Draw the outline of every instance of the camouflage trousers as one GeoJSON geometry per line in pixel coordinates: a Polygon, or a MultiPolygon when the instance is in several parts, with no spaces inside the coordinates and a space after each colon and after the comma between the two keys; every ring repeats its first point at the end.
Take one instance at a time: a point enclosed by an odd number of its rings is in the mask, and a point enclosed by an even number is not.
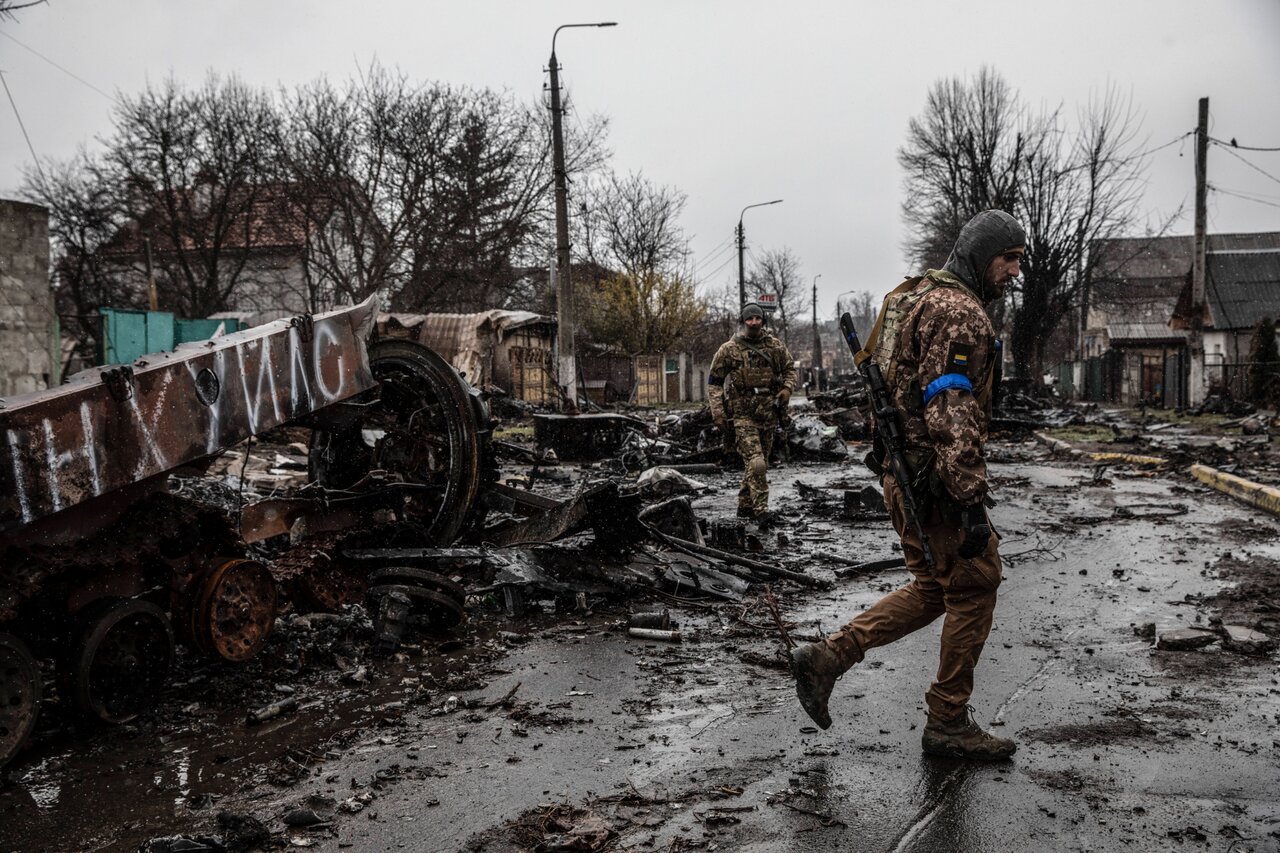
{"type": "Polygon", "coordinates": [[[914,579],[847,623],[825,641],[847,668],[860,661],[867,650],[890,643],[925,626],[944,615],[938,671],[926,695],[927,708],[937,719],[950,720],[964,713],[974,687],[974,671],[990,631],[1002,572],[997,536],[992,535],[983,553],[971,559],[961,559],[956,553],[965,535],[958,526],[941,521],[937,516],[923,526],[930,539],[935,560],[935,573],[929,574],[921,541],[906,515],[902,495],[892,475],[883,479],[885,502],[902,543],[906,564],[914,579]]]}
{"type": "Polygon", "coordinates": [[[768,486],[766,474],[774,436],[774,427],[772,423],[763,426],[755,420],[744,418],[734,418],[734,427],[737,451],[744,463],[744,471],[738,497],[738,509],[757,515],[768,510],[768,486]]]}

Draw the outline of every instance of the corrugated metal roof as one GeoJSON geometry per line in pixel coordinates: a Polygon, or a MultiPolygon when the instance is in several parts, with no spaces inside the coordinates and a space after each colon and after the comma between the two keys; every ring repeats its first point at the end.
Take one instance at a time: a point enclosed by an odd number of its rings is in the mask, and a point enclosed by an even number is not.
{"type": "MultiPolygon", "coordinates": [[[[1094,262],[1097,274],[1101,280],[1100,292],[1114,291],[1117,295],[1144,286],[1176,296],[1193,264],[1194,239],[1191,235],[1124,238],[1097,241],[1093,246],[1094,262]]],[[[1263,252],[1280,251],[1280,232],[1208,234],[1206,252],[1263,252]]]]}
{"type": "Polygon", "coordinates": [[[1167,324],[1155,322],[1123,323],[1108,324],[1107,329],[1108,338],[1111,343],[1143,341],[1141,342],[1181,341],[1186,337],[1183,333],[1171,330],[1167,324]]]}
{"type": "Polygon", "coordinates": [[[392,313],[379,315],[378,323],[380,330],[403,330],[447,360],[472,382],[478,384],[492,380],[485,371],[485,356],[492,343],[501,341],[517,330],[532,326],[543,326],[543,334],[549,342],[556,326],[555,318],[530,312],[495,309],[472,314],[441,313],[433,314],[392,313]]]}
{"type": "Polygon", "coordinates": [[[1263,317],[1280,318],[1280,250],[1266,251],[1244,251],[1210,252],[1206,258],[1206,295],[1214,328],[1222,329],[1241,329],[1254,327],[1263,317]]]}
{"type": "Polygon", "coordinates": [[[1105,280],[1129,282],[1156,279],[1168,280],[1179,279],[1190,268],[1194,246],[1193,237],[1176,236],[1172,237],[1156,237],[1122,238],[1098,241],[1093,246],[1094,257],[1093,262],[1099,276],[1105,280]]]}

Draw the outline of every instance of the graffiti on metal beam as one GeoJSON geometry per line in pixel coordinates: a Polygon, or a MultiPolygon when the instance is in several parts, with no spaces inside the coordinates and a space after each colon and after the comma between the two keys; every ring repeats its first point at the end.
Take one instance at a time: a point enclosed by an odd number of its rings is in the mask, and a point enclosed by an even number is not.
{"type": "Polygon", "coordinates": [[[61,387],[4,400],[0,412],[9,465],[0,465],[0,532],[9,531],[127,485],[147,479],[221,451],[239,441],[375,387],[365,343],[375,317],[374,299],[299,322],[282,320],[217,339],[179,347],[176,352],[148,355],[129,367],[88,370],[61,387]]]}

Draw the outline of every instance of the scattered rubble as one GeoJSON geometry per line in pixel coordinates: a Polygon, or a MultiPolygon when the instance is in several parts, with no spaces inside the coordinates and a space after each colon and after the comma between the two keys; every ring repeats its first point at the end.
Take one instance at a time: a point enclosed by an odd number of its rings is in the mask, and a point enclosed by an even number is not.
{"type": "MultiPolygon", "coordinates": [[[[358,694],[387,672],[404,666],[404,693],[368,708],[367,726],[390,726],[410,708],[461,718],[477,708],[465,694],[486,684],[482,669],[445,666],[456,655],[487,661],[550,631],[582,631],[588,622],[680,653],[702,630],[671,618],[671,608],[718,613],[737,635],[790,643],[797,627],[779,616],[772,590],[827,589],[837,581],[900,569],[906,564],[892,540],[866,554],[838,554],[824,548],[831,525],[886,525],[883,497],[855,462],[866,449],[865,398],[858,388],[835,389],[799,402],[775,447],[799,471],[831,464],[839,477],[798,479],[780,508],[784,524],[771,532],[738,518],[701,516],[690,499],[735,489],[739,470],[706,412],[550,414],[490,391],[488,410],[471,388],[402,340],[387,348],[372,347],[350,396],[316,405],[314,431],[281,417],[271,433],[242,422],[243,434],[226,432],[203,473],[157,466],[143,493],[114,493],[124,513],[91,530],[99,539],[71,537],[56,550],[16,536],[0,565],[0,618],[25,630],[64,599],[91,629],[128,618],[149,626],[126,637],[146,648],[152,678],[164,681],[172,658],[184,697],[181,713],[203,726],[201,702],[225,686],[245,726],[256,732],[296,723],[323,702],[313,694],[321,688],[358,694]],[[664,609],[619,617],[639,603],[664,609]],[[490,414],[508,419],[503,433],[490,414]]],[[[1254,503],[1275,513],[1280,472],[1270,447],[1270,415],[1214,402],[1195,414],[1235,416],[1206,434],[1150,414],[1062,404],[1011,390],[1003,395],[995,425],[1011,442],[992,452],[1049,462],[1050,450],[1017,440],[1035,435],[1054,450],[1095,462],[1093,486],[1121,477],[1184,477],[1187,463],[1205,458],[1222,466],[1196,479],[1263,496],[1254,503]],[[1070,442],[1044,430],[1080,429],[1070,442]]],[[[372,804],[371,790],[343,799],[306,800],[266,823],[251,815],[218,813],[216,834],[167,836],[146,842],[145,851],[234,850],[293,844],[287,832],[322,830],[372,804]]],[[[616,843],[651,810],[679,805],[633,793],[579,807],[549,806],[508,829],[539,849],[592,850],[616,843]]],[[[1154,622],[1133,629],[1163,651],[1199,650],[1216,642],[1236,653],[1265,656],[1274,652],[1274,613],[1234,613],[1220,630],[1188,627],[1157,634],[1154,622]]],[[[33,732],[45,687],[39,661],[12,635],[0,632],[0,658],[32,688],[19,696],[28,718],[10,714],[0,764],[33,732]]],[[[94,684],[68,685],[66,657],[45,659],[59,675],[52,697],[93,709],[105,721],[133,719],[151,707],[137,696],[105,701],[94,684]]],[[[1186,478],[1187,503],[1107,505],[1089,515],[1059,513],[1051,523],[1084,526],[1187,515],[1204,489],[1186,478]]],[[[285,755],[271,771],[272,782],[289,787],[308,777],[314,757],[285,755]]],[[[104,376],[96,384],[103,407],[138,377],[104,376]]],[[[739,819],[728,806],[705,809],[698,819],[707,828],[730,826],[739,819]]],[[[9,501],[8,515],[59,516],[50,491],[34,511],[9,501]]],[[[786,669],[782,657],[745,649],[738,658],[769,670],[786,669]]],[[[1055,558],[1039,540],[1008,558],[1055,558]]],[[[301,321],[276,330],[290,342],[308,327],[301,321]]],[[[516,709],[515,690],[486,708],[516,709]]],[[[1126,571],[1102,569],[1109,581],[1129,582],[1126,571]]],[[[686,795],[690,804],[718,797],[703,792],[686,795]]],[[[207,378],[190,393],[211,395],[207,378]]],[[[769,804],[801,810],[782,796],[769,804]]],[[[830,814],[805,812],[832,826],[830,814]]]]}
{"type": "Polygon", "coordinates": [[[1224,629],[1223,644],[1226,649],[1250,655],[1268,655],[1275,647],[1275,641],[1266,634],[1248,627],[1237,625],[1225,625],[1224,629]]]}
{"type": "Polygon", "coordinates": [[[1180,628],[1160,634],[1156,646],[1159,650],[1176,651],[1185,651],[1203,648],[1217,641],[1219,637],[1217,633],[1211,630],[1198,628],[1180,628]]]}

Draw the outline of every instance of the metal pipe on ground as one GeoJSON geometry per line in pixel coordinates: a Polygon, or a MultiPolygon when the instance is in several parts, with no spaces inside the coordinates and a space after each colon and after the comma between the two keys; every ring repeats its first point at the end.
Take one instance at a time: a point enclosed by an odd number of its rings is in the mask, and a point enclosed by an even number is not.
{"type": "Polygon", "coordinates": [[[673,537],[646,525],[653,534],[673,546],[690,550],[698,554],[713,557],[723,561],[745,567],[774,577],[786,579],[803,585],[823,589],[832,586],[828,581],[778,567],[770,564],[740,556],[714,548],[673,537]]]}

